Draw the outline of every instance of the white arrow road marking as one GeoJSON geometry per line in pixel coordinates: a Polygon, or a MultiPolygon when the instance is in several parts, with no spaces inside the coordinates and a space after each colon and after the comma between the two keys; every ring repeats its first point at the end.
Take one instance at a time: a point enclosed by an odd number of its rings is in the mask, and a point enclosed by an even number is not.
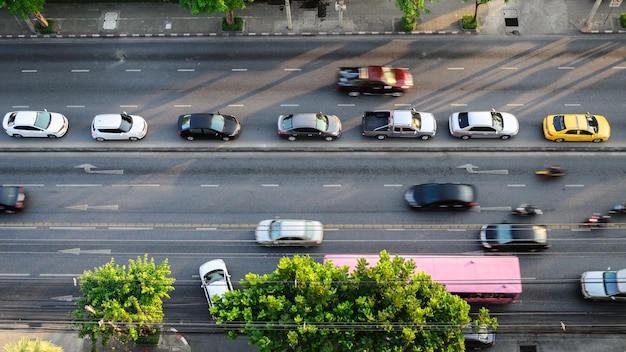
{"type": "Polygon", "coordinates": [[[79,248],[73,248],[71,249],[59,250],[60,253],[71,254],[77,255],[84,254],[103,254],[110,255],[111,253],[111,249],[91,250],[82,250],[79,248]]]}
{"type": "Polygon", "coordinates": [[[74,167],[84,169],[85,173],[102,174],[123,174],[123,170],[92,170],[97,168],[96,166],[89,164],[82,164],[74,167]]]}
{"type": "Polygon", "coordinates": [[[66,207],[66,208],[70,209],[79,210],[85,211],[89,209],[100,210],[118,210],[118,205],[110,205],[90,206],[86,204],[85,204],[83,205],[78,205],[66,207]]]}
{"type": "Polygon", "coordinates": [[[474,169],[478,169],[480,167],[470,164],[466,164],[456,167],[459,168],[466,169],[467,173],[486,174],[504,174],[504,175],[508,174],[508,170],[507,169],[499,170],[481,170],[479,171],[474,169]]]}

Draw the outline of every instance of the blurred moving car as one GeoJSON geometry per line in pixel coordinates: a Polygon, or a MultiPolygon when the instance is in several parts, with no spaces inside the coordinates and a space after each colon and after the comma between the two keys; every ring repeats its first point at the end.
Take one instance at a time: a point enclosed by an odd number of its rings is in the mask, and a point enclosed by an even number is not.
{"type": "Polygon", "coordinates": [[[499,138],[505,140],[517,135],[519,130],[519,123],[516,117],[512,114],[504,112],[498,112],[493,110],[491,111],[457,112],[452,113],[449,118],[449,128],[451,135],[466,140],[472,138],[499,138]]]}
{"type": "Polygon", "coordinates": [[[280,137],[293,141],[300,137],[311,138],[319,138],[331,141],[341,137],[342,131],[342,125],[340,119],[334,115],[328,115],[321,112],[317,113],[306,113],[288,114],[280,115],[278,119],[278,133],[280,137]]]}
{"type": "Polygon", "coordinates": [[[233,290],[231,278],[224,261],[221,259],[215,259],[202,264],[199,268],[199,273],[201,281],[201,286],[205,294],[210,309],[213,306],[215,298],[220,298],[227,292],[233,290]]]}
{"type": "Polygon", "coordinates": [[[610,125],[604,116],[598,115],[593,115],[588,112],[585,114],[565,114],[549,115],[544,118],[543,125],[543,132],[546,139],[556,142],[570,141],[577,142],[591,142],[598,143],[604,141],[608,141],[610,137],[610,125]]]}
{"type": "Polygon", "coordinates": [[[476,196],[476,191],[474,186],[469,184],[445,183],[429,183],[415,185],[408,189],[405,194],[405,200],[412,208],[427,209],[440,209],[459,210],[468,209],[477,205],[476,196]]]}
{"type": "Polygon", "coordinates": [[[147,133],[147,123],[143,117],[135,115],[130,115],[125,112],[121,114],[99,114],[94,117],[91,128],[91,133],[93,138],[98,141],[111,140],[125,140],[136,141],[144,138],[147,133]]]}
{"type": "Polygon", "coordinates": [[[0,211],[7,213],[13,213],[22,209],[23,209],[24,202],[26,197],[25,194],[25,190],[23,187],[15,186],[0,186],[0,211]]]}
{"type": "Polygon", "coordinates": [[[226,141],[238,137],[241,130],[241,125],[238,119],[231,115],[220,114],[219,112],[216,113],[199,113],[180,115],[178,119],[178,134],[183,138],[188,140],[201,139],[220,139],[226,141]]]}
{"type": "Polygon", "coordinates": [[[486,250],[495,251],[534,251],[548,249],[551,245],[547,243],[547,231],[546,227],[542,225],[524,224],[489,224],[483,226],[480,233],[480,238],[483,246],[486,250]]]}
{"type": "Polygon", "coordinates": [[[408,70],[400,68],[396,68],[388,66],[365,66],[363,67],[339,67],[338,72],[337,89],[347,92],[349,96],[357,96],[361,94],[380,94],[385,95],[401,96],[413,87],[413,76],[408,70]]]}
{"type": "Polygon", "coordinates": [[[603,300],[626,301],[626,269],[614,271],[609,268],[605,271],[590,271],[584,272],[581,276],[581,290],[584,298],[590,300],[603,300]]]}
{"type": "Polygon", "coordinates": [[[5,114],[3,121],[3,127],[6,133],[10,136],[18,138],[25,137],[34,137],[57,138],[63,137],[68,130],[69,124],[67,119],[63,114],[45,111],[17,111],[5,114]]]}
{"type": "Polygon", "coordinates": [[[302,246],[306,247],[320,245],[323,240],[323,227],[322,222],[311,220],[277,219],[262,220],[258,225],[255,232],[256,241],[260,244],[266,246],[302,246]]]}

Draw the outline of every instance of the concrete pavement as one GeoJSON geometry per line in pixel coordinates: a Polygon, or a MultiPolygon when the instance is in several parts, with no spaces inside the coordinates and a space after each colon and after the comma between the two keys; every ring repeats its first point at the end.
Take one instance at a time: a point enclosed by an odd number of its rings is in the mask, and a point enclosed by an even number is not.
{"type": "MultiPolygon", "coordinates": [[[[394,0],[345,0],[346,8],[341,19],[332,1],[324,9],[325,14],[316,8],[306,8],[304,0],[298,0],[291,3],[292,29],[288,28],[286,12],[283,5],[270,5],[266,2],[248,3],[246,9],[235,11],[235,15],[243,18],[245,28],[241,33],[222,32],[219,25],[224,13],[193,15],[177,3],[109,3],[87,4],[47,4],[44,13],[45,17],[54,21],[54,34],[44,35],[31,33],[23,20],[9,16],[6,9],[0,9],[0,38],[27,38],[50,37],[54,38],[161,37],[193,37],[238,35],[251,36],[310,35],[387,35],[475,34],[461,29],[460,22],[462,15],[474,13],[474,1],[467,3],[460,0],[449,0],[426,3],[431,13],[421,15],[416,31],[403,33],[400,24],[402,13],[396,8],[394,0]]],[[[603,0],[588,27],[586,23],[595,1],[585,0],[532,0],[516,1],[492,0],[487,4],[479,6],[478,17],[480,25],[478,35],[574,35],[584,33],[626,33],[619,25],[619,17],[626,5],[614,8],[609,7],[610,0],[603,0]]]]}

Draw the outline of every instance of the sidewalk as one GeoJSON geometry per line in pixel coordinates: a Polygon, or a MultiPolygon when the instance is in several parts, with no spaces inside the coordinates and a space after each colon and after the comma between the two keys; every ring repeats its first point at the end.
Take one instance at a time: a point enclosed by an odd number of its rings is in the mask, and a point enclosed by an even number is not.
{"type": "MultiPolygon", "coordinates": [[[[346,10],[341,19],[331,0],[322,12],[316,8],[304,8],[305,0],[291,2],[292,29],[288,28],[284,5],[270,5],[265,2],[248,3],[246,9],[235,11],[235,15],[244,18],[244,31],[238,33],[222,32],[219,25],[224,13],[208,14],[194,16],[177,3],[144,3],[46,4],[44,15],[55,22],[55,32],[49,35],[31,34],[23,21],[9,16],[6,9],[0,9],[0,38],[37,38],[42,37],[65,38],[148,37],[191,37],[224,36],[353,35],[383,35],[476,34],[460,29],[461,16],[474,13],[474,1],[467,3],[460,0],[435,1],[426,5],[431,14],[421,14],[416,31],[408,33],[402,31],[400,22],[402,14],[395,6],[395,0],[345,0],[346,10]]],[[[589,26],[585,24],[595,2],[590,0],[512,0],[507,3],[502,0],[493,0],[487,4],[479,6],[478,19],[480,24],[478,34],[485,35],[576,35],[582,33],[626,33],[619,25],[619,15],[626,11],[626,5],[616,8],[609,8],[610,0],[603,0],[589,26]]]]}

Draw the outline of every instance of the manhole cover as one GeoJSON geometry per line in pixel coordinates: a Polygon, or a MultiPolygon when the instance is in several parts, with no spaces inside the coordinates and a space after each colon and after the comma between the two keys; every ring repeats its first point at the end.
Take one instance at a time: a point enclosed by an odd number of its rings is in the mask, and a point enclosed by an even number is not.
{"type": "Polygon", "coordinates": [[[111,30],[116,28],[119,15],[118,12],[106,12],[104,16],[103,29],[107,30],[111,30]]]}

